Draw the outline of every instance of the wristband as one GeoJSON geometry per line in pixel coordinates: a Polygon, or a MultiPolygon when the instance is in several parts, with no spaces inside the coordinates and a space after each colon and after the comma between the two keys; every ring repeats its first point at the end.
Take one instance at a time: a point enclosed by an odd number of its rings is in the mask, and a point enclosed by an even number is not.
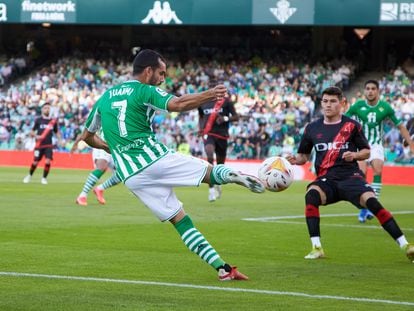
{"type": "Polygon", "coordinates": [[[228,116],[224,116],[223,118],[224,122],[229,122],[229,117],[228,116]]]}

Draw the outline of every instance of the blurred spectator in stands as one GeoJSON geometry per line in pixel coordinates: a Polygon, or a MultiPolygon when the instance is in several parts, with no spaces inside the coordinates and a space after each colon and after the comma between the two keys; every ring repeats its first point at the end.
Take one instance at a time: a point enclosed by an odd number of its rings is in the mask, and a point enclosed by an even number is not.
{"type": "Polygon", "coordinates": [[[229,158],[237,159],[241,159],[245,158],[248,151],[245,150],[245,143],[244,145],[243,140],[241,137],[237,137],[235,141],[229,145],[229,150],[228,152],[229,158]]]}
{"type": "Polygon", "coordinates": [[[259,129],[256,134],[252,138],[253,152],[257,159],[263,159],[267,157],[268,152],[270,145],[270,136],[266,129],[267,124],[263,122],[262,122],[260,123],[259,124],[259,129]]]}

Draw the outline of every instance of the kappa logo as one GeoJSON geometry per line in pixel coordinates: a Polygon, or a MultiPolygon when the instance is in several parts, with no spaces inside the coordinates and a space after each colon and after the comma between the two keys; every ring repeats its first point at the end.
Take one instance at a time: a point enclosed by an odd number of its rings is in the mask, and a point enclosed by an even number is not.
{"type": "Polygon", "coordinates": [[[286,0],[280,0],[276,2],[276,8],[271,8],[269,9],[274,16],[283,24],[297,11],[297,8],[290,7],[290,2],[286,0]]]}
{"type": "Polygon", "coordinates": [[[177,24],[182,24],[182,21],[177,17],[176,12],[172,10],[169,2],[168,1],[164,1],[161,6],[161,1],[154,1],[153,8],[149,10],[147,16],[143,19],[141,21],[142,24],[148,24],[152,21],[155,24],[168,24],[172,22],[172,21],[176,23],[177,24]]]}

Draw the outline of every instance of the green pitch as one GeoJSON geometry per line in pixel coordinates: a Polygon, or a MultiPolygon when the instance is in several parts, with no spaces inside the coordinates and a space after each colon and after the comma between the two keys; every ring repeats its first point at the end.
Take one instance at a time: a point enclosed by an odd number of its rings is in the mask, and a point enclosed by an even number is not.
{"type": "MultiPolygon", "coordinates": [[[[168,223],[161,223],[120,184],[104,193],[108,204],[100,206],[91,192],[88,207],[77,206],[74,202],[89,172],[52,169],[46,186],[40,184],[42,168],[38,169],[29,185],[21,182],[28,168],[4,168],[0,169],[0,310],[250,310],[414,310],[414,264],[410,263],[396,244],[378,225],[375,219],[364,225],[357,222],[357,210],[349,204],[343,203],[321,208],[322,240],[327,259],[309,262],[302,258],[311,250],[303,215],[305,183],[297,182],[284,192],[259,195],[233,185],[223,187],[223,198],[210,204],[207,199],[207,186],[177,189],[178,195],[195,224],[224,259],[251,278],[245,282],[219,282],[215,271],[185,248],[174,228],[168,223]]],[[[393,212],[409,241],[414,241],[414,210],[412,202],[412,187],[384,186],[382,194],[382,203],[393,212]]]]}

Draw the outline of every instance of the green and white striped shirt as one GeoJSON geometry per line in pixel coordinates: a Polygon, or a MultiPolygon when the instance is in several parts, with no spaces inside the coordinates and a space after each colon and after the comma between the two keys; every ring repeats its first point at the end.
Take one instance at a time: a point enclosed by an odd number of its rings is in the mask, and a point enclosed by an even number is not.
{"type": "Polygon", "coordinates": [[[394,123],[397,127],[402,121],[396,117],[395,112],[391,105],[387,102],[383,100],[379,100],[376,105],[372,106],[368,104],[365,100],[358,100],[353,104],[345,114],[346,115],[355,119],[360,122],[363,128],[363,131],[370,145],[375,144],[382,144],[383,136],[383,121],[388,118],[394,123]]]}
{"type": "Polygon", "coordinates": [[[157,87],[141,83],[136,80],[131,80],[111,88],[104,93],[95,104],[87,119],[85,126],[89,132],[97,132],[102,128],[103,133],[111,151],[117,169],[117,173],[121,180],[123,181],[143,170],[167,154],[169,150],[165,145],[157,141],[151,125],[156,110],[167,111],[168,103],[174,96],[157,87]]]}

